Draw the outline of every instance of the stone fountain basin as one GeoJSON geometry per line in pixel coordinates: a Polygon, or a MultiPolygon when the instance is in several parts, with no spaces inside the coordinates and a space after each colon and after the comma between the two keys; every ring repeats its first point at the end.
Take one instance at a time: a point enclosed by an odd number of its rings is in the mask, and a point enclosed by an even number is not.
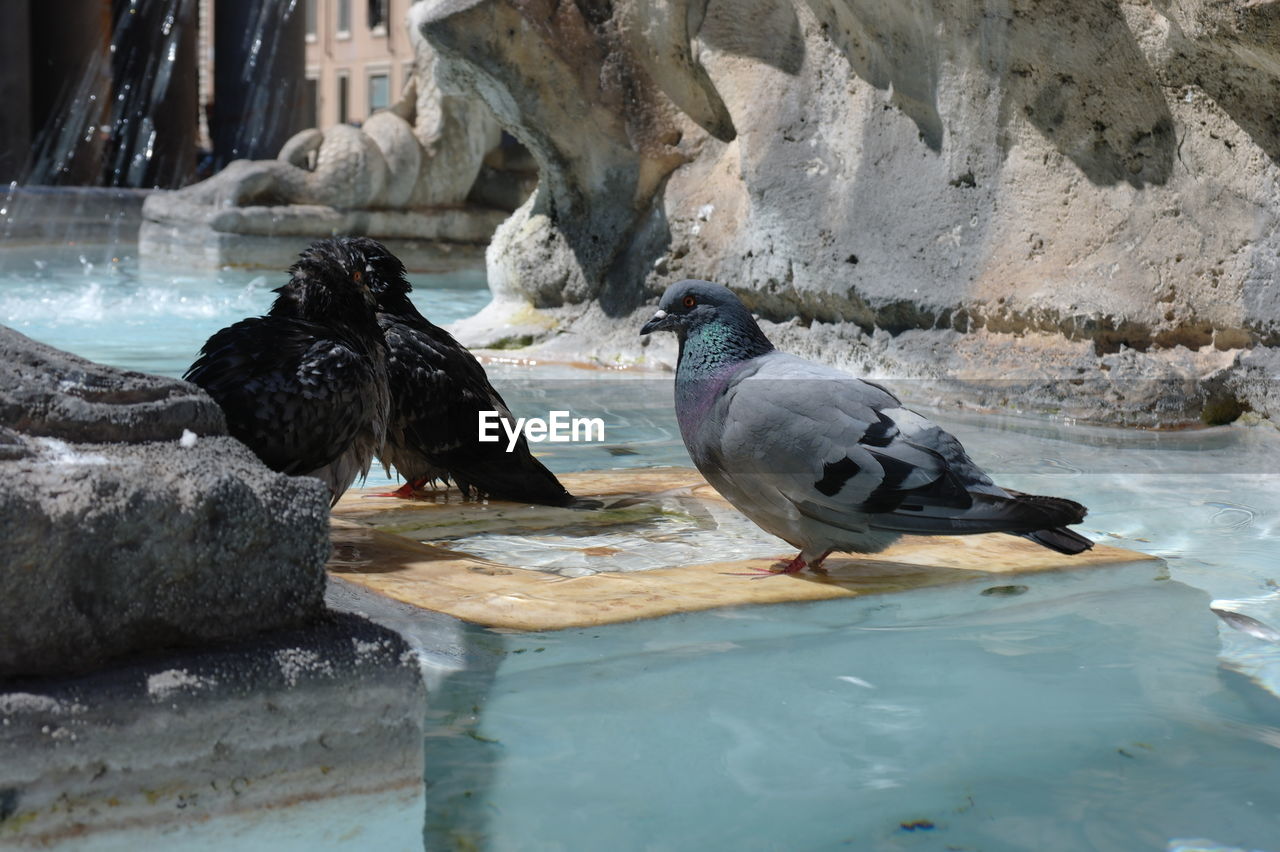
{"type": "Polygon", "coordinates": [[[405,500],[375,495],[373,489],[350,492],[333,508],[331,574],[395,600],[487,627],[539,631],[601,625],[722,607],[851,598],[968,582],[1010,584],[1019,575],[1161,560],[1145,554],[1100,543],[1084,554],[1067,557],[1020,538],[1001,534],[942,537],[909,537],[874,557],[835,555],[827,561],[828,575],[767,576],[756,573],[794,555],[764,542],[756,555],[728,559],[714,519],[734,511],[693,469],[672,467],[641,470],[581,472],[560,477],[570,492],[604,501],[604,510],[590,511],[462,500],[456,493],[442,492],[431,500],[405,500]],[[682,515],[696,521],[674,535],[689,538],[688,557],[652,568],[602,540],[616,524],[654,528],[654,545],[673,534],[659,526],[661,519],[682,515]],[[577,550],[600,567],[568,577],[541,561],[529,542],[532,536],[557,544],[552,557],[565,553],[564,539],[577,538],[577,550]],[[467,549],[483,542],[505,558],[485,558],[467,549]]]}

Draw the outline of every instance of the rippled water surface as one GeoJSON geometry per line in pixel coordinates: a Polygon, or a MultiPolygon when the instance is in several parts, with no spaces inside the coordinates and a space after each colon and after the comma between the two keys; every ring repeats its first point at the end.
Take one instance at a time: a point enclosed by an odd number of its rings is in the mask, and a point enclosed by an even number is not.
{"type": "MultiPolygon", "coordinates": [[[[594,849],[1147,850],[1280,849],[1280,663],[1275,644],[1229,627],[1210,612],[1210,601],[1227,598],[1259,621],[1280,629],[1277,558],[1280,518],[1280,436],[1269,424],[1161,434],[1075,426],[1040,419],[931,410],[1000,482],[1021,490],[1070,496],[1091,507],[1084,528],[1092,537],[1165,560],[1025,578],[995,594],[983,582],[878,598],[714,611],[609,627],[544,634],[509,634],[471,628],[366,600],[360,606],[416,638],[431,684],[426,789],[426,845],[433,849],[594,849]]],[[[137,268],[133,261],[91,264],[37,253],[6,255],[0,287],[0,321],[38,339],[116,365],[179,376],[210,332],[266,308],[280,275],[137,268]]],[[[688,463],[671,412],[669,375],[494,365],[489,373],[519,416],[542,416],[555,407],[606,420],[605,443],[542,445],[546,463],[557,471],[688,463]]],[[[476,311],[489,299],[480,276],[415,278],[417,303],[429,317],[445,323],[476,311]]],[[[641,561],[670,549],[652,529],[609,532],[641,561]]],[[[515,544],[475,540],[472,545],[553,551],[558,543],[533,536],[515,544]]],[[[737,519],[715,521],[729,537],[737,519]]],[[[910,385],[887,381],[910,398],[910,385]]]]}

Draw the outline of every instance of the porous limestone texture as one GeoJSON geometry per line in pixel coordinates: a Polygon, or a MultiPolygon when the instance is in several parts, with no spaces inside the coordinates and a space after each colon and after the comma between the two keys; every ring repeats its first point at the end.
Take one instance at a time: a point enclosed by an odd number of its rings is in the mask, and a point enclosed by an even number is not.
{"type": "Polygon", "coordinates": [[[561,335],[557,351],[634,358],[644,351],[627,339],[666,284],[688,276],[728,283],[766,320],[799,327],[782,336],[799,345],[820,326],[848,343],[822,357],[898,377],[964,381],[969,390],[997,399],[1009,365],[1042,373],[1046,394],[1029,407],[1075,406],[1096,420],[1157,425],[1250,406],[1274,415],[1275,375],[1246,367],[1247,350],[1280,346],[1280,178],[1280,3],[1275,0],[1018,0],[993,5],[944,0],[619,0],[611,4],[438,0],[421,22],[446,67],[439,73],[485,98],[505,128],[528,146],[542,168],[539,189],[496,233],[487,257],[495,304],[467,329],[473,344],[497,335],[507,314],[531,307],[545,314],[543,338],[561,335]],[[1081,377],[1116,386],[1109,359],[1121,354],[1134,381],[1163,383],[1161,408],[1143,391],[1097,396],[1081,377]]]}
{"type": "Polygon", "coordinates": [[[419,241],[483,246],[504,217],[503,212],[465,204],[488,152],[500,143],[500,129],[485,104],[474,97],[458,97],[445,92],[436,84],[434,51],[413,26],[410,31],[415,52],[413,73],[399,102],[368,117],[360,127],[344,124],[301,131],[285,143],[275,160],[237,160],[209,179],[181,190],[153,193],[144,204],[139,249],[144,256],[190,256],[209,265],[276,265],[275,237],[300,236],[315,239],[339,234],[372,236],[384,240],[414,269],[430,269],[431,253],[420,259],[419,241]]]}
{"type": "Polygon", "coordinates": [[[81,669],[128,651],[227,638],[303,623],[323,610],[324,564],[329,552],[327,490],[318,479],[280,475],[266,468],[248,448],[226,435],[222,413],[208,396],[189,383],[104,367],[38,343],[0,326],[0,594],[0,676],[81,669]]]}
{"type": "Polygon", "coordinates": [[[105,366],[35,341],[5,326],[0,326],[0,423],[29,435],[86,443],[160,441],[180,439],[185,429],[204,435],[226,434],[226,422],[218,405],[203,390],[187,382],[105,366]]]}
{"type": "Polygon", "coordinates": [[[337,837],[359,849],[420,849],[425,809],[423,732],[427,697],[417,663],[399,635],[352,615],[333,615],[310,627],[186,652],[118,663],[87,676],[33,679],[0,683],[0,848],[15,849],[228,848],[279,848],[334,848],[337,837]]]}

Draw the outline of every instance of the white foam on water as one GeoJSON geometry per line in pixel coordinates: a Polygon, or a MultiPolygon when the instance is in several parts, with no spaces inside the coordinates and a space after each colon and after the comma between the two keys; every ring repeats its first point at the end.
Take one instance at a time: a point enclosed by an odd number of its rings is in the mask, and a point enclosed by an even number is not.
{"type": "Polygon", "coordinates": [[[245,316],[259,313],[266,308],[258,291],[250,288],[226,294],[188,294],[171,288],[151,286],[128,288],[95,280],[72,292],[36,285],[0,290],[0,317],[10,326],[137,325],[154,321],[226,319],[228,323],[245,316]]]}

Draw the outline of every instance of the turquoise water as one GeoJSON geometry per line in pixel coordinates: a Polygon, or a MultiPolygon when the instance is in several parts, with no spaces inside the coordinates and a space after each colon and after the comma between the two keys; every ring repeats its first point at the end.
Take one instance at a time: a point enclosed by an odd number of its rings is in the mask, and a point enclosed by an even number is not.
{"type": "MultiPolygon", "coordinates": [[[[1213,599],[1235,598],[1249,614],[1280,628],[1277,557],[1280,540],[1280,433],[1267,424],[1170,433],[1111,430],[1016,416],[981,416],[931,410],[999,481],[1018,489],[1073,497],[1091,507],[1084,529],[1093,537],[1165,560],[1020,579],[1013,594],[990,593],[983,582],[881,598],[713,611],[582,631],[522,635],[483,630],[364,599],[351,605],[403,630],[414,642],[430,679],[424,846],[433,849],[616,849],[1101,850],[1280,849],[1280,655],[1276,645],[1228,627],[1209,610],[1213,599]]],[[[210,332],[265,308],[280,276],[140,268],[133,260],[93,264],[34,250],[6,254],[0,288],[0,321],[30,336],[112,364],[179,376],[210,332]]],[[[495,365],[490,374],[518,414],[532,416],[556,407],[606,419],[605,444],[558,444],[543,457],[555,471],[687,463],[671,413],[670,376],[495,365]]],[[[489,300],[481,275],[414,278],[418,306],[438,323],[469,315],[489,300]]],[[[264,827],[251,841],[304,849],[264,827]]]]}
{"type": "MultiPolygon", "coordinates": [[[[191,365],[204,341],[217,330],[243,318],[263,314],[274,300],[272,289],[286,282],[286,274],[233,268],[211,271],[140,264],[133,255],[105,252],[97,247],[60,251],[56,256],[41,248],[6,248],[0,258],[0,322],[31,337],[104,363],[178,377],[191,365]]],[[[482,270],[469,270],[448,275],[410,276],[416,305],[432,320],[445,324],[474,313],[490,301],[482,270]]]]}

